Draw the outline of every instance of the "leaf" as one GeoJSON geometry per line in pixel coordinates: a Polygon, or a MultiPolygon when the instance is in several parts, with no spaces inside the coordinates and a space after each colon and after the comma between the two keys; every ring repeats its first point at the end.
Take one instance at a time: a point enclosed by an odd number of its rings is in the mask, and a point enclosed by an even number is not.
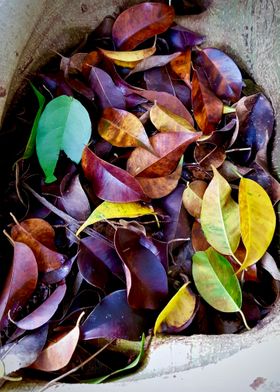
{"type": "Polygon", "coordinates": [[[95,208],[95,209],[81,227],[77,231],[76,235],[79,235],[86,227],[104,219],[109,220],[107,219],[126,218],[134,218],[142,216],[151,214],[156,215],[152,207],[147,205],[143,205],[139,203],[134,202],[126,203],[114,203],[105,201],[95,208]]]}
{"type": "Polygon", "coordinates": [[[54,270],[49,272],[44,273],[41,277],[41,281],[47,285],[51,284],[55,284],[60,282],[68,276],[76,259],[76,255],[73,256],[73,257],[65,261],[60,268],[54,270]]]}
{"type": "Polygon", "coordinates": [[[183,196],[183,204],[189,214],[196,218],[200,218],[202,203],[203,196],[208,185],[206,182],[200,180],[196,180],[188,184],[188,185],[184,191],[183,196]]]}
{"type": "Polygon", "coordinates": [[[156,46],[152,46],[151,48],[146,49],[142,49],[134,51],[111,51],[99,48],[103,55],[112,60],[116,65],[128,68],[134,68],[140,62],[144,59],[148,58],[154,54],[156,50],[156,46]]]}
{"type": "Polygon", "coordinates": [[[48,326],[46,325],[35,331],[31,334],[26,335],[22,338],[16,342],[6,344],[0,348],[0,360],[5,370],[5,375],[8,375],[18,370],[29,366],[35,361],[42,350],[45,344],[47,338],[48,330],[48,326]]]}
{"type": "Polygon", "coordinates": [[[151,121],[158,131],[163,132],[197,132],[193,127],[193,120],[191,123],[184,118],[173,113],[169,110],[159,104],[155,103],[150,111],[150,117],[151,121]]]}
{"type": "Polygon", "coordinates": [[[128,304],[126,290],[118,290],[104,297],[101,301],[89,315],[81,326],[81,340],[89,340],[99,338],[117,338],[135,341],[140,339],[143,333],[146,329],[147,321],[147,317],[146,313],[132,309],[128,304]]]}
{"type": "Polygon", "coordinates": [[[214,176],[204,194],[202,203],[201,216],[201,225],[206,238],[210,245],[219,252],[226,255],[230,255],[234,257],[234,253],[238,246],[240,239],[240,229],[239,206],[231,197],[231,188],[227,181],[222,177],[216,169],[212,167],[214,176]]]}
{"type": "Polygon", "coordinates": [[[222,101],[218,98],[215,95],[210,89],[207,79],[201,71],[194,70],[192,81],[192,99],[194,116],[197,123],[199,127],[203,132],[205,134],[209,134],[215,130],[222,117],[223,105],[222,101]]]}
{"type": "Polygon", "coordinates": [[[92,66],[89,76],[89,82],[90,86],[96,95],[98,103],[101,109],[104,109],[108,107],[113,107],[121,109],[125,109],[125,100],[124,96],[122,92],[114,83],[111,77],[103,70],[99,68],[92,66]]]}
{"type": "Polygon", "coordinates": [[[42,81],[43,82],[43,86],[47,88],[52,94],[52,96],[57,97],[62,95],[66,95],[70,97],[74,95],[73,94],[72,90],[68,84],[67,83],[64,76],[63,72],[59,71],[61,72],[54,73],[50,73],[46,74],[39,73],[38,76],[42,81]]]}
{"type": "Polygon", "coordinates": [[[82,66],[86,57],[88,56],[88,53],[82,53],[78,52],[69,57],[61,56],[60,68],[64,73],[65,78],[69,78],[69,73],[73,73],[82,72],[82,66]]]}
{"type": "Polygon", "coordinates": [[[182,155],[190,144],[198,139],[201,134],[199,133],[183,132],[167,132],[163,133],[159,133],[151,137],[150,140],[151,144],[156,155],[153,154],[141,147],[137,147],[131,154],[127,162],[127,170],[134,176],[154,178],[155,177],[162,177],[171,174],[176,168],[182,155]]]}
{"type": "Polygon", "coordinates": [[[82,72],[83,76],[87,79],[88,78],[92,67],[98,65],[102,58],[102,56],[100,52],[96,50],[89,52],[85,57],[82,66],[82,72]]]}
{"type": "Polygon", "coordinates": [[[87,147],[84,150],[82,160],[82,166],[85,177],[90,181],[93,190],[98,197],[104,200],[120,203],[134,202],[139,200],[148,201],[148,199],[137,181],[133,176],[124,170],[113,165],[99,158],[87,147]]]}
{"type": "Polygon", "coordinates": [[[36,287],[38,278],[38,269],[35,257],[31,249],[26,245],[20,242],[14,242],[14,251],[12,264],[0,295],[0,330],[8,326],[8,312],[10,312],[11,316],[15,316],[20,307],[25,305],[31,297],[36,287]]]}
{"type": "Polygon", "coordinates": [[[23,330],[33,330],[38,328],[48,322],[55,313],[64,296],[66,292],[66,284],[61,284],[63,285],[58,286],[50,296],[38,307],[32,312],[22,319],[18,321],[13,321],[14,324],[19,328],[23,330]]]}
{"type": "Polygon", "coordinates": [[[193,318],[196,304],[196,299],[195,295],[191,292],[188,286],[190,282],[183,285],[176,293],[160,313],[157,318],[155,323],[154,330],[154,336],[158,333],[177,333],[185,329],[191,322],[193,318]]]}
{"type": "Polygon", "coordinates": [[[204,142],[202,143],[197,144],[194,150],[194,157],[196,161],[199,165],[202,168],[207,171],[211,171],[211,166],[214,166],[216,168],[220,167],[222,165],[226,158],[226,154],[224,149],[220,146],[212,143],[204,142]]]}
{"type": "Polygon", "coordinates": [[[74,352],[77,346],[80,334],[79,326],[80,318],[84,315],[82,313],[77,321],[76,326],[68,332],[59,333],[50,340],[49,341],[34,363],[30,366],[31,368],[47,372],[55,371],[61,369],[69,363],[74,352]]]}
{"type": "Polygon", "coordinates": [[[197,52],[196,63],[202,66],[210,85],[216,96],[223,100],[228,101],[235,102],[239,100],[243,84],[241,72],[237,66],[231,58],[219,49],[213,48],[206,48],[197,52]]]}
{"type": "Polygon", "coordinates": [[[41,242],[43,237],[46,225],[41,223],[42,219],[37,219],[38,231],[37,233],[34,229],[29,230],[31,226],[32,228],[33,222],[30,226],[30,222],[24,221],[13,226],[11,232],[11,236],[14,240],[25,244],[29,246],[33,252],[36,258],[37,263],[39,272],[48,272],[56,269],[61,267],[65,260],[65,256],[61,254],[53,249],[48,247],[43,243],[47,242],[41,242]],[[42,225],[42,233],[40,227],[39,229],[39,225],[42,225]]]}
{"type": "Polygon", "coordinates": [[[159,308],[166,298],[168,293],[167,277],[166,272],[160,260],[159,256],[152,252],[150,240],[142,234],[125,228],[118,228],[115,233],[114,242],[116,250],[123,262],[127,285],[127,293],[128,303],[132,308],[141,309],[155,309],[159,308]]]}
{"type": "Polygon", "coordinates": [[[199,251],[203,251],[207,250],[210,246],[206,239],[201,227],[201,225],[198,221],[194,221],[192,228],[191,236],[192,246],[195,252],[199,251]]]}
{"type": "Polygon", "coordinates": [[[86,381],[87,383],[94,384],[98,384],[102,383],[109,378],[113,376],[117,376],[128,371],[133,369],[136,368],[143,358],[144,357],[145,349],[145,336],[146,335],[142,334],[142,338],[140,344],[141,344],[139,352],[135,359],[126,366],[120,369],[114,371],[107,375],[86,381]]]}
{"type": "Polygon", "coordinates": [[[38,126],[36,141],[36,148],[39,161],[46,177],[45,183],[50,183],[56,180],[54,173],[58,159],[60,150],[63,150],[70,159],[76,163],[80,162],[84,146],[88,143],[91,135],[91,122],[88,113],[82,104],[74,98],[63,95],[52,100],[45,108],[40,118],[38,126]]]}
{"type": "Polygon", "coordinates": [[[112,33],[112,37],[116,47],[122,50],[131,50],[144,41],[167,30],[172,23],[175,15],[173,9],[174,8],[164,4],[144,2],[144,3],[133,6],[122,12],[117,18],[113,26],[112,33]]]}
{"type": "Polygon", "coordinates": [[[175,24],[175,25],[171,26],[164,35],[164,37],[167,41],[172,51],[184,51],[186,50],[190,47],[199,45],[204,42],[205,38],[205,36],[200,35],[182,26],[175,24]]]}
{"type": "Polygon", "coordinates": [[[239,282],[234,272],[233,268],[226,258],[219,254],[211,247],[205,251],[196,252],[193,257],[193,264],[192,271],[194,282],[199,293],[207,303],[216,309],[222,312],[236,312],[240,311],[242,303],[242,294],[239,282]]]}
{"type": "Polygon", "coordinates": [[[152,199],[155,199],[164,197],[171,193],[177,186],[177,185],[182,173],[183,161],[183,157],[182,157],[176,169],[170,174],[166,176],[162,177],[151,178],[141,177],[137,177],[137,180],[140,184],[145,194],[152,199]]]}
{"type": "Polygon", "coordinates": [[[35,150],[36,138],[39,120],[45,104],[45,98],[35,86],[31,83],[30,84],[37,98],[39,106],[38,110],[35,117],[31,131],[25,150],[22,158],[25,159],[29,159],[33,154],[35,150]]]}
{"type": "Polygon", "coordinates": [[[240,266],[240,271],[245,269],[259,260],[265,253],[273,237],[276,225],[276,217],[270,198],[262,187],[254,181],[246,178],[241,178],[239,188],[240,227],[242,240],[246,249],[246,255],[241,267],[240,266]]]}
{"type": "Polygon", "coordinates": [[[129,112],[124,110],[113,108],[106,108],[103,112],[100,120],[98,124],[98,132],[101,137],[115,146],[122,147],[136,147],[141,146],[151,151],[152,149],[147,135],[144,127],[140,121],[136,116],[129,112]]]}
{"type": "Polygon", "coordinates": [[[131,70],[127,76],[128,77],[135,73],[140,72],[142,72],[148,70],[152,68],[165,66],[166,65],[172,61],[180,56],[181,52],[176,52],[176,53],[165,55],[154,55],[144,59],[140,62],[131,70]]]}
{"type": "Polygon", "coordinates": [[[261,267],[267,271],[275,280],[280,281],[280,272],[276,263],[273,257],[267,252],[266,252],[262,258],[260,262],[261,267]]]}
{"type": "Polygon", "coordinates": [[[188,48],[176,58],[171,60],[170,63],[170,67],[174,73],[175,74],[182,80],[184,81],[189,88],[191,88],[190,76],[191,72],[191,50],[192,49],[188,48]]]}

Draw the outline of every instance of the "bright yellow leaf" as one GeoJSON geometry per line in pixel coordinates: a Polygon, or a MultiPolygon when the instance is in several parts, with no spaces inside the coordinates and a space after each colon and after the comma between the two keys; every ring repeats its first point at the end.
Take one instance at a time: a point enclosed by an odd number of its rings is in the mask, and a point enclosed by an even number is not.
{"type": "Polygon", "coordinates": [[[133,51],[112,51],[99,48],[99,49],[104,55],[106,57],[110,59],[117,65],[127,68],[134,68],[140,61],[151,56],[155,53],[156,49],[155,45],[154,44],[151,48],[133,51]]]}
{"type": "Polygon", "coordinates": [[[196,132],[192,125],[184,118],[174,113],[162,106],[155,103],[153,107],[151,108],[150,113],[150,117],[151,121],[158,131],[163,132],[196,132]]]}

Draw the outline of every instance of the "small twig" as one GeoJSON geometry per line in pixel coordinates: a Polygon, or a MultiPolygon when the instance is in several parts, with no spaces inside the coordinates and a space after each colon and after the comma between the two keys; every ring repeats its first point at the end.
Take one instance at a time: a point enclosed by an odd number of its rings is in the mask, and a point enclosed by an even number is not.
{"type": "Polygon", "coordinates": [[[38,392],[42,392],[53,385],[57,382],[66,377],[70,375],[78,370],[92,360],[102,352],[117,339],[115,338],[114,338],[95,353],[88,358],[80,364],[75,367],[76,368],[71,369],[67,372],[62,375],[61,375],[47,383],[44,387],[39,390],[38,392]]]}
{"type": "Polygon", "coordinates": [[[12,245],[13,247],[15,244],[15,243],[11,236],[8,234],[6,230],[3,230],[3,233],[8,239],[12,245]]]}
{"type": "Polygon", "coordinates": [[[239,152],[246,151],[250,151],[251,149],[251,147],[246,147],[248,148],[236,148],[230,149],[225,151],[225,153],[239,152]]]}

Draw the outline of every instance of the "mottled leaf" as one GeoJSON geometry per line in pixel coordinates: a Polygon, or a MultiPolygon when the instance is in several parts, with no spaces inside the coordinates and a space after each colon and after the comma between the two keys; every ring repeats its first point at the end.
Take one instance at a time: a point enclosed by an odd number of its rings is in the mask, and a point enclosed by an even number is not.
{"type": "Polygon", "coordinates": [[[197,221],[196,220],[193,224],[192,228],[191,237],[192,242],[192,246],[195,252],[199,251],[203,251],[207,250],[210,246],[206,239],[201,227],[201,224],[197,221]]]}
{"type": "Polygon", "coordinates": [[[182,117],[177,115],[159,104],[155,103],[150,111],[150,118],[153,124],[157,129],[158,131],[163,132],[197,132],[193,127],[193,121],[190,114],[191,121],[187,121],[186,119],[182,117]]]}
{"type": "Polygon", "coordinates": [[[222,147],[212,143],[205,142],[197,144],[194,150],[194,156],[195,160],[199,165],[199,166],[207,171],[210,171],[212,166],[216,168],[218,168],[222,165],[226,158],[226,154],[224,149],[222,147]]]}
{"type": "Polygon", "coordinates": [[[191,74],[191,50],[189,47],[187,50],[182,53],[177,57],[170,62],[170,67],[174,73],[175,74],[182,80],[184,81],[189,88],[191,88],[190,76],[191,74]]]}
{"type": "Polygon", "coordinates": [[[194,216],[196,218],[200,218],[202,203],[203,196],[208,185],[205,181],[196,180],[188,184],[188,185],[184,191],[183,196],[183,204],[186,209],[190,215],[194,216]]]}

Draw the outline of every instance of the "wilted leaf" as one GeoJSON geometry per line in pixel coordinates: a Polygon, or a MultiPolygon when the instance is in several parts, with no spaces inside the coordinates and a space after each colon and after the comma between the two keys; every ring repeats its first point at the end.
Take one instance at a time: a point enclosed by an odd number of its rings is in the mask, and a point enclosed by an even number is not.
{"type": "Polygon", "coordinates": [[[111,77],[103,70],[99,68],[95,67],[91,67],[91,70],[89,76],[89,83],[92,89],[96,95],[98,103],[101,109],[104,109],[108,107],[113,107],[121,109],[125,109],[125,100],[124,96],[122,92],[114,83],[111,77]]]}
{"type": "Polygon", "coordinates": [[[191,72],[191,50],[189,47],[187,50],[182,53],[177,57],[170,62],[170,66],[172,70],[180,79],[184,81],[189,88],[191,88],[190,76],[191,72]]]}
{"type": "Polygon", "coordinates": [[[58,370],[62,368],[68,364],[77,346],[80,334],[79,326],[80,318],[83,314],[81,314],[79,318],[75,327],[68,332],[59,333],[51,338],[47,344],[34,363],[30,367],[34,369],[50,372],[58,370]]]}
{"type": "Polygon", "coordinates": [[[214,176],[204,194],[202,203],[201,216],[201,225],[206,238],[210,245],[222,254],[230,255],[234,257],[234,253],[238,246],[240,239],[240,230],[239,207],[237,203],[231,198],[231,188],[227,181],[219,174],[217,170],[213,167],[214,176]]]}
{"type": "Polygon", "coordinates": [[[126,290],[117,290],[103,298],[101,301],[89,315],[85,321],[81,326],[81,338],[84,340],[89,340],[99,338],[117,338],[136,341],[140,339],[147,326],[147,315],[145,312],[132,309],[128,304],[126,290]]]}
{"type": "Polygon", "coordinates": [[[192,99],[194,115],[196,121],[199,127],[203,132],[205,134],[209,134],[215,130],[222,117],[223,105],[222,101],[218,98],[215,95],[210,89],[208,82],[201,70],[195,70],[192,80],[192,99]]]}
{"type": "Polygon", "coordinates": [[[144,59],[148,58],[154,54],[156,50],[156,46],[152,46],[151,48],[138,50],[134,51],[111,51],[99,48],[103,55],[112,60],[116,65],[128,68],[135,68],[136,65],[144,59]]]}
{"type": "Polygon", "coordinates": [[[143,309],[155,309],[159,308],[166,298],[168,293],[167,277],[166,272],[160,260],[159,256],[153,253],[150,249],[151,245],[148,239],[144,235],[128,229],[118,228],[115,234],[114,242],[117,251],[124,264],[124,268],[126,277],[128,303],[132,308],[143,309]]]}
{"type": "Polygon", "coordinates": [[[153,124],[157,129],[158,131],[163,132],[197,132],[193,127],[193,120],[189,121],[182,117],[175,114],[169,110],[159,104],[155,103],[150,111],[150,118],[153,124]]]}
{"type": "Polygon", "coordinates": [[[133,176],[126,171],[103,160],[98,157],[87,147],[84,150],[82,160],[82,166],[85,176],[90,182],[94,192],[100,198],[104,200],[120,203],[127,202],[133,202],[141,200],[145,201],[149,200],[145,194],[137,181],[133,176]]]}
{"type": "Polygon", "coordinates": [[[151,137],[150,140],[152,147],[157,155],[155,155],[146,150],[141,147],[135,148],[127,162],[127,168],[128,172],[135,176],[144,177],[150,177],[150,178],[167,176],[175,170],[183,153],[190,144],[198,139],[201,134],[200,133],[182,132],[167,132],[163,133],[159,133],[151,137]]]}
{"type": "Polygon", "coordinates": [[[87,111],[79,101],[71,97],[64,96],[60,96],[51,101],[44,110],[40,118],[37,131],[36,144],[36,148],[39,161],[46,177],[46,183],[50,183],[56,180],[54,173],[58,159],[60,150],[63,150],[70,159],[76,163],[80,162],[84,146],[88,143],[91,135],[91,122],[87,111]]]}
{"type": "Polygon", "coordinates": [[[246,249],[246,255],[241,267],[240,266],[240,271],[257,262],[265,253],[273,237],[276,225],[276,216],[270,199],[266,192],[259,184],[252,180],[244,178],[241,178],[239,188],[239,199],[240,219],[241,237],[246,249]]]}
{"type": "Polygon", "coordinates": [[[138,72],[142,72],[156,67],[161,67],[166,65],[175,59],[182,53],[178,52],[172,54],[166,55],[155,55],[145,59],[138,63],[135,67],[135,68],[130,71],[127,77],[128,77],[133,74],[138,72]]]}
{"type": "Polygon", "coordinates": [[[15,316],[20,307],[24,306],[28,301],[36,288],[38,276],[38,269],[35,257],[31,249],[26,245],[20,242],[14,242],[14,252],[12,264],[1,292],[0,301],[0,329],[5,328],[8,324],[8,312],[10,312],[11,316],[15,316]]]}
{"type": "Polygon", "coordinates": [[[88,53],[81,53],[79,52],[74,54],[70,57],[69,58],[64,56],[61,57],[60,68],[64,73],[65,78],[69,77],[69,73],[73,73],[82,72],[82,67],[85,59],[88,55],[88,53]]]}
{"type": "Polygon", "coordinates": [[[184,51],[190,47],[194,46],[199,45],[204,42],[205,38],[205,37],[192,31],[191,31],[184,27],[176,24],[171,27],[168,30],[164,35],[164,36],[172,50],[175,51],[184,51]]]}
{"type": "Polygon", "coordinates": [[[129,112],[124,110],[113,108],[106,108],[103,112],[100,120],[98,126],[98,131],[100,135],[107,141],[111,143],[112,145],[120,147],[136,147],[141,146],[148,149],[148,150],[152,151],[152,147],[150,143],[144,127],[141,122],[136,116],[129,112]]]}
{"type": "Polygon", "coordinates": [[[95,50],[90,52],[85,56],[82,66],[82,73],[86,79],[87,78],[88,78],[92,67],[98,65],[101,60],[102,56],[99,51],[95,50]]]}
{"type": "Polygon", "coordinates": [[[48,322],[55,313],[66,292],[66,283],[58,286],[50,296],[37,308],[31,313],[22,319],[18,321],[12,321],[15,325],[23,330],[33,330],[38,328],[48,322]]]}
{"type": "Polygon", "coordinates": [[[205,181],[196,180],[188,184],[188,185],[184,191],[183,196],[183,204],[186,209],[190,215],[194,216],[196,218],[200,218],[202,203],[203,196],[208,185],[205,181]]]}
{"type": "Polygon", "coordinates": [[[142,42],[150,38],[167,30],[172,23],[175,15],[173,8],[165,4],[147,2],[133,6],[122,12],[117,18],[113,26],[112,35],[113,40],[117,48],[124,50],[131,50],[133,49],[142,42]]]}
{"type": "Polygon", "coordinates": [[[154,336],[158,333],[177,333],[185,329],[191,322],[193,318],[196,304],[196,299],[195,295],[191,292],[188,286],[190,282],[184,284],[172,298],[160,313],[157,318],[154,328],[154,336]]]}
{"type": "Polygon", "coordinates": [[[155,214],[154,209],[150,206],[143,205],[139,203],[134,202],[128,203],[116,203],[105,201],[99,205],[92,213],[84,223],[79,229],[75,235],[79,235],[86,227],[104,219],[129,218],[134,218],[150,214],[155,214]]]}
{"type": "Polygon", "coordinates": [[[192,246],[195,252],[199,251],[203,251],[207,250],[210,246],[206,239],[201,227],[201,225],[199,222],[195,221],[193,224],[192,228],[191,237],[192,242],[192,246]]]}
{"type": "Polygon", "coordinates": [[[240,97],[243,84],[241,72],[237,66],[231,58],[219,49],[213,48],[206,48],[197,52],[196,63],[202,66],[212,89],[219,98],[226,101],[236,102],[240,97]]]}
{"type": "Polygon", "coordinates": [[[211,166],[214,166],[216,168],[220,167],[226,159],[226,155],[225,151],[222,147],[212,143],[205,142],[201,143],[200,143],[195,147],[194,152],[194,157],[199,166],[207,171],[211,171],[211,166]]]}
{"type": "Polygon", "coordinates": [[[45,97],[41,94],[39,90],[37,90],[35,86],[31,83],[30,83],[33,90],[37,98],[39,106],[38,110],[35,117],[31,131],[25,150],[22,158],[25,159],[29,159],[33,154],[35,150],[36,138],[38,125],[45,103],[45,97]]]}

